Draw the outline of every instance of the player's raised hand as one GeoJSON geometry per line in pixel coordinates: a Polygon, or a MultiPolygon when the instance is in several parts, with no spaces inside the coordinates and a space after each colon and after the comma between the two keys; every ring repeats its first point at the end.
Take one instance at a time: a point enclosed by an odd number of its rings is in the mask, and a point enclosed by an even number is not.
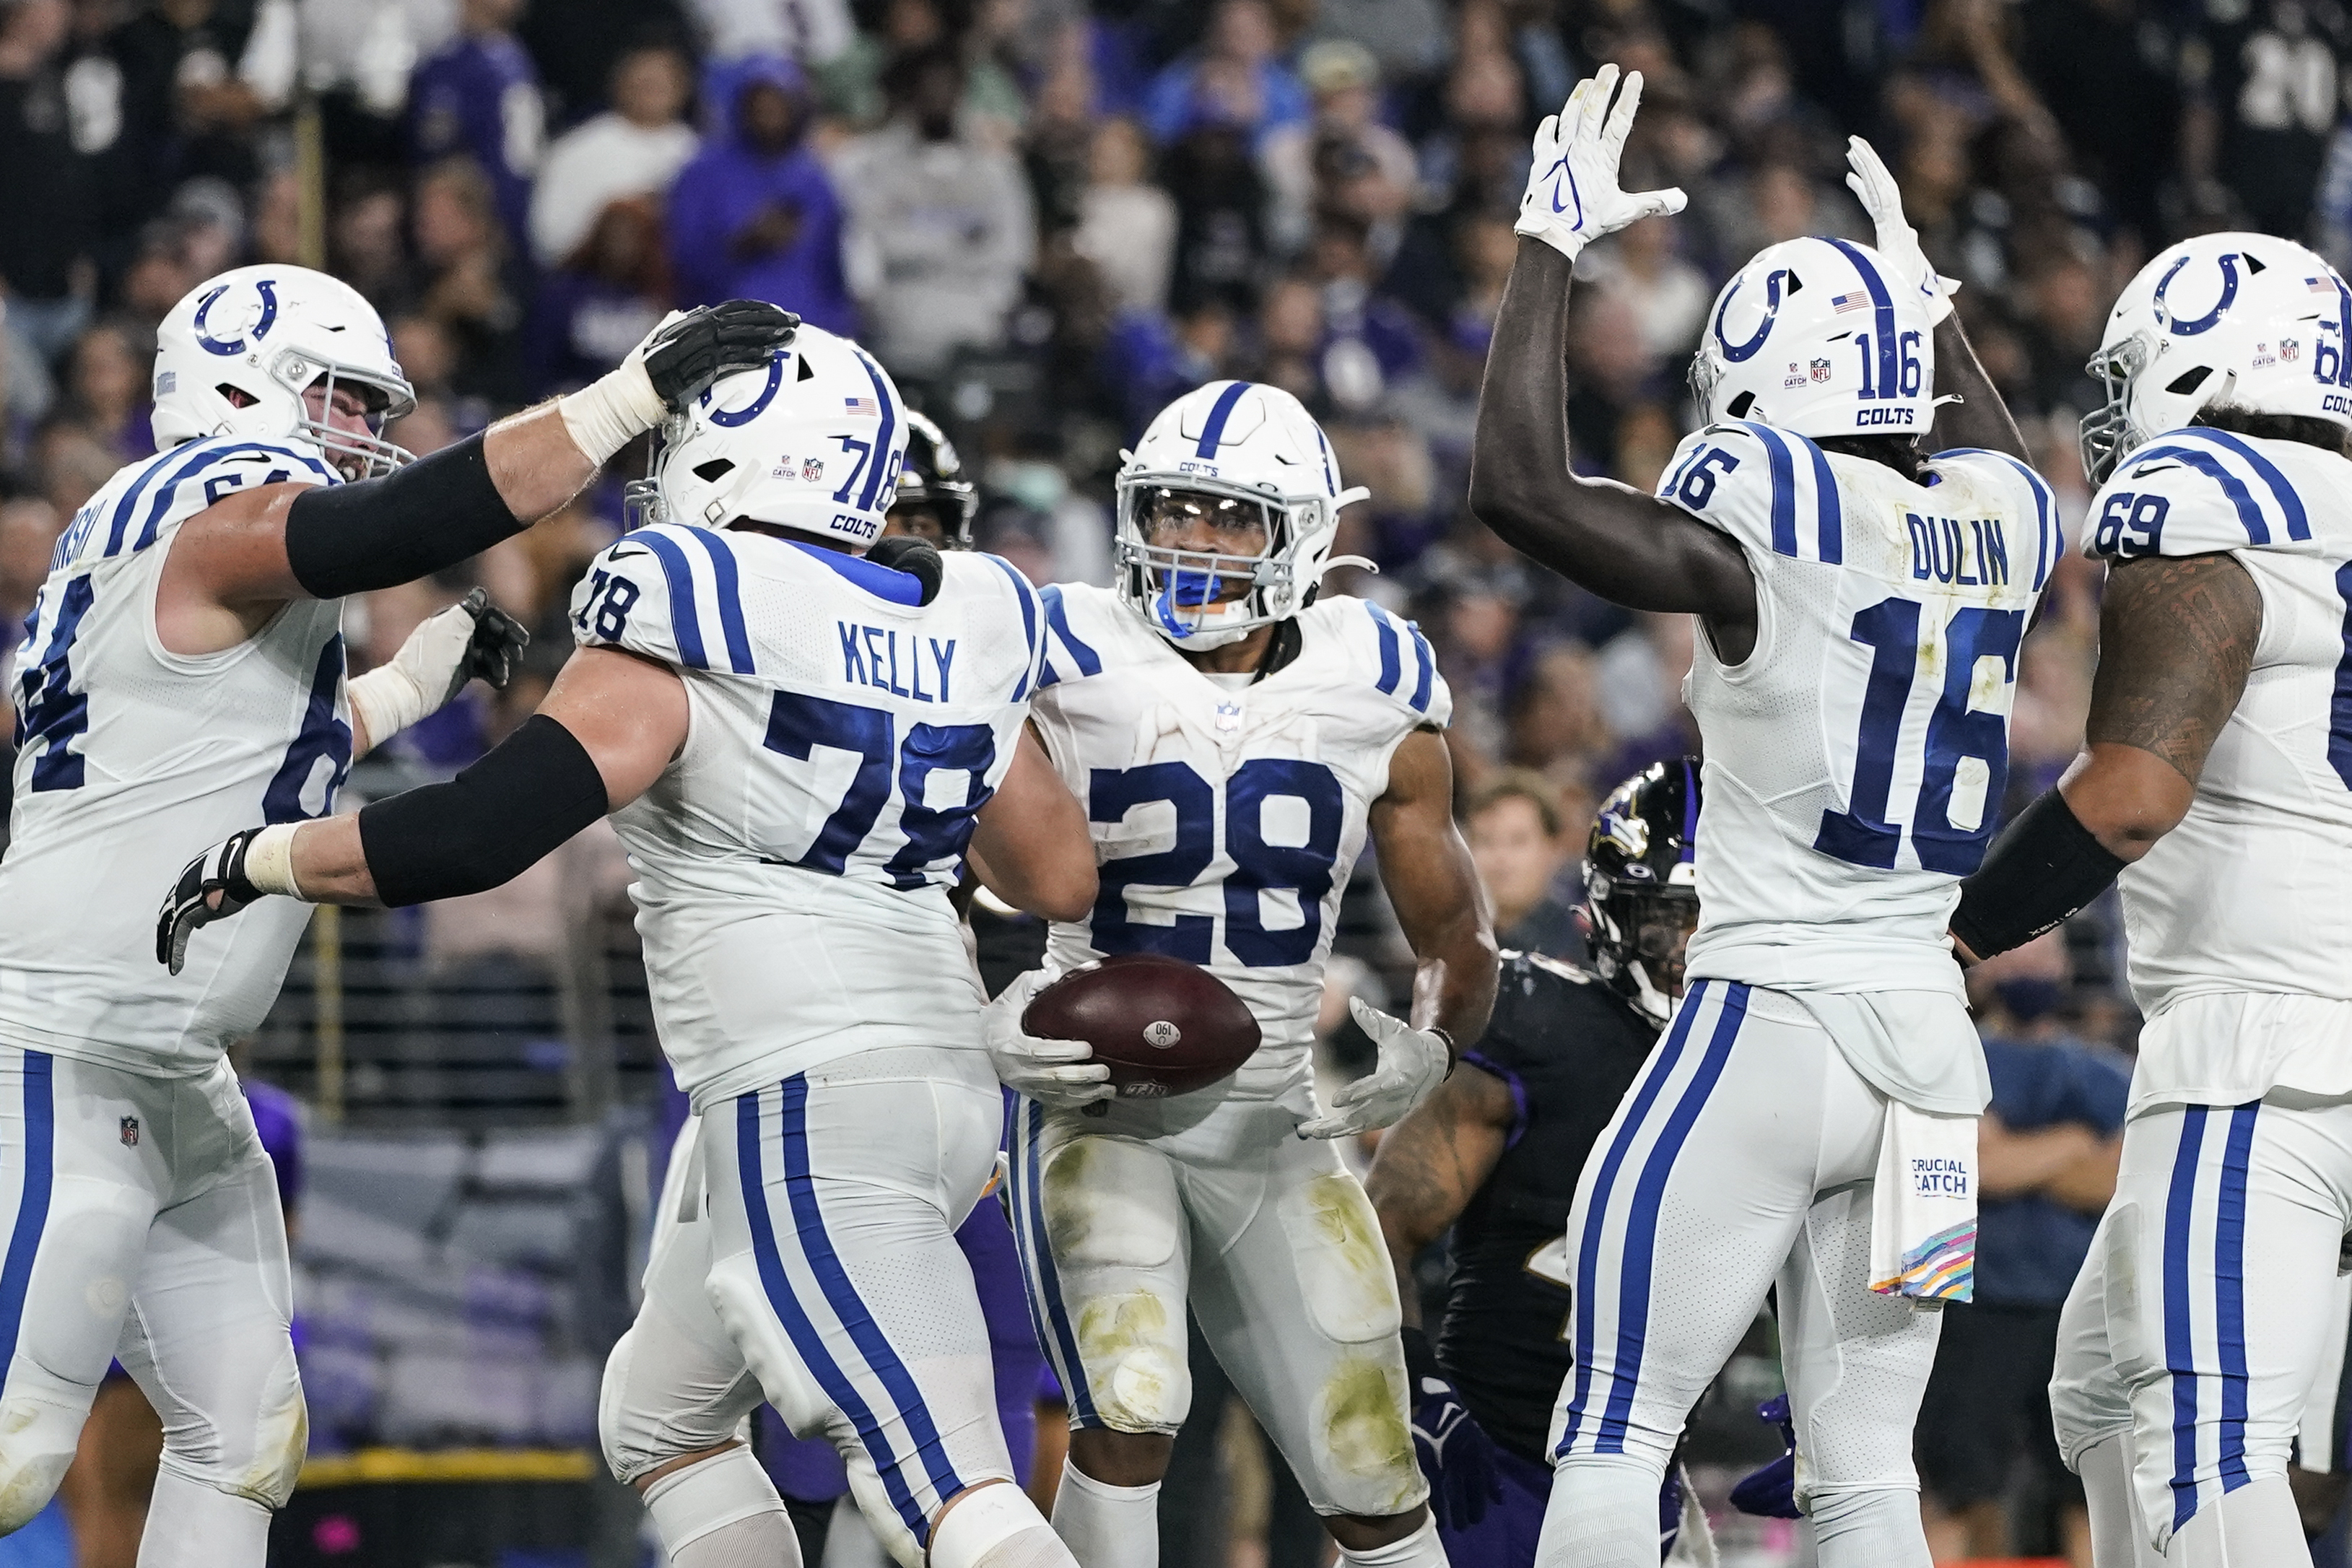
{"type": "Polygon", "coordinates": [[[199,927],[231,917],[265,895],[249,879],[247,858],[254,841],[267,829],[257,827],[240,831],[195,858],[184,868],[164,899],[159,913],[156,934],[156,956],[175,976],[183,969],[189,940],[199,927]]]}
{"type": "Polygon", "coordinates": [[[723,376],[766,364],[775,351],[790,343],[801,322],[797,315],[764,302],[739,300],[667,315],[613,371],[560,401],[562,416],[574,445],[592,462],[602,465],[636,437],[656,428],[723,376]]]}
{"type": "Polygon", "coordinates": [[[1559,114],[1547,118],[1536,134],[1530,176],[1515,232],[1539,239],[1573,260],[1589,241],[1645,218],[1679,213],[1686,204],[1685,193],[1675,187],[1631,194],[1620,189],[1619,164],[1641,96],[1643,79],[1638,70],[1626,76],[1612,113],[1610,103],[1620,72],[1612,63],[1578,85],[1559,114]]]}
{"type": "Polygon", "coordinates": [[[1491,1504],[1502,1500],[1503,1487],[1496,1468],[1493,1440],[1474,1419],[1454,1388],[1443,1378],[1424,1374],[1413,1380],[1411,1426],[1416,1459],[1430,1487],[1430,1505],[1441,1530],[1462,1531],[1482,1521],[1491,1504]]]}
{"type": "Polygon", "coordinates": [[[1046,978],[1044,971],[1031,971],[1018,977],[982,1011],[983,1042],[999,1079],[1008,1088],[1050,1109],[1069,1109],[1114,1097],[1108,1064],[1093,1059],[1092,1047],[1086,1041],[1043,1038],[1026,1034],[1022,1026],[1022,1016],[1046,978]]]}
{"type": "Polygon", "coordinates": [[[1953,310],[1949,295],[1960,287],[1959,280],[1937,276],[1903,211],[1899,185],[1871,143],[1857,134],[1849,140],[1848,160],[1851,171],[1846,180],[1874,226],[1874,247],[1895,272],[1921,292],[1931,327],[1941,323],[1953,310]]]}
{"type": "Polygon", "coordinates": [[[1302,1122],[1297,1131],[1303,1138],[1337,1139],[1386,1127],[1400,1120],[1445,1079],[1452,1056],[1444,1037],[1433,1031],[1421,1029],[1372,1007],[1359,998],[1350,998],[1351,1016],[1379,1047],[1375,1070],[1339,1089],[1333,1097],[1331,1113],[1302,1122]]]}

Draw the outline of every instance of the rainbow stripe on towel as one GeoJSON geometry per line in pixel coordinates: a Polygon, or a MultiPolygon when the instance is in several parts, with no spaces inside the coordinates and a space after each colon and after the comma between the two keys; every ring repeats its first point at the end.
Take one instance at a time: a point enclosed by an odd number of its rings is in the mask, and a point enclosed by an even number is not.
{"type": "Polygon", "coordinates": [[[1971,1301],[1978,1226],[1974,1217],[1932,1236],[1903,1256],[1901,1271],[1891,1279],[1872,1282],[1872,1291],[1922,1300],[1971,1301]]]}

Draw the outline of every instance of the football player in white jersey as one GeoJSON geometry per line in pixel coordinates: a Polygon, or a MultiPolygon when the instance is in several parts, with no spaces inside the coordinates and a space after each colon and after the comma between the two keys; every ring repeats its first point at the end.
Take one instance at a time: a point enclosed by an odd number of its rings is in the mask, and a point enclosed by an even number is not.
{"type": "Polygon", "coordinates": [[[1537,1561],[1549,1568],[1646,1568],[1656,1562],[1657,1488],[1688,1411],[1773,1289],[1799,1433],[1798,1499],[1812,1516],[1823,1568],[1927,1564],[1910,1446],[1945,1296],[1965,1296],[1974,1230],[1972,1200],[1881,1176],[1925,1168],[1968,1192],[1988,1080],[1945,930],[1961,877],[1979,863],[2001,793],[2019,640],[2062,543],[2051,490],[2021,462],[2022,446],[1902,214],[1893,181],[1866,142],[1852,144],[1853,184],[1877,223],[1877,247],[1804,237],[1761,251],[1718,294],[1692,372],[1707,426],[1682,443],[1654,496],[1571,474],[1564,416],[1567,308],[1573,260],[1590,238],[1683,205],[1680,191],[1622,192],[1616,172],[1641,83],[1604,67],[1540,132],[1479,410],[1470,501],[1480,519],[1535,560],[1629,607],[1696,614],[1700,634],[1685,695],[1704,738],[1706,800],[1696,861],[1702,918],[1687,951],[1688,991],[1586,1169],[1570,1222],[1575,1363],[1555,1418],[1556,1477],[1537,1561]],[[1927,457],[1918,441],[1933,423],[1952,449],[1927,457]],[[1958,402],[1937,415],[1937,377],[1958,402]]]}
{"type": "Polygon", "coordinates": [[[606,1366],[600,1422],[608,1461],[644,1495],[672,1563],[691,1568],[799,1560],[782,1503],[738,1432],[763,1395],[799,1434],[835,1443],[868,1521],[908,1568],[1069,1568],[1070,1557],[1012,1479],[992,1391],[988,1332],[955,1235],[993,1173],[1004,1110],[980,1036],[982,996],[949,896],[964,858],[1007,903],[1065,918],[1090,907],[1097,881],[1082,815],[1022,725],[1043,664],[1045,618],[1035,590],[1001,558],[880,535],[905,455],[907,414],[887,374],[856,343],[805,327],[764,369],[729,378],[669,426],[653,487],[661,521],[629,532],[593,561],[572,599],[576,650],[535,717],[453,782],[377,801],[355,816],[238,832],[190,866],[164,906],[157,938],[165,957],[221,939],[199,928],[271,893],[258,912],[299,908],[292,900],[404,905],[497,886],[608,811],[630,855],[658,1032],[701,1129],[674,1157],[641,1315],[606,1366]]]}
{"type": "Polygon", "coordinates": [[[1317,594],[1346,491],[1323,434],[1295,396],[1268,385],[1226,380],[1188,393],[1156,417],[1118,476],[1117,586],[1045,589],[1047,655],[1032,722],[1092,822],[1101,890],[1088,916],[1053,924],[1045,969],[1021,977],[991,1006],[990,1039],[1002,1077],[1022,1095],[1012,1135],[1013,1217],[1041,1342],[1068,1394],[1073,1429],[1054,1521],[1085,1568],[1146,1568],[1159,1561],[1155,1493],[1189,1406],[1188,1303],[1226,1373],[1286,1459],[1350,1565],[1443,1563],[1410,1441],[1399,1306],[1372,1207],[1330,1141],[1391,1124],[1433,1089],[1484,1028],[1496,984],[1496,953],[1469,857],[1453,822],[1448,691],[1420,630],[1371,601],[1317,594]],[[1205,966],[1246,1001],[1262,1028],[1263,1046],[1232,1079],[1172,1100],[1116,1099],[1084,1047],[1023,1036],[1020,1012],[1046,980],[1104,954],[1156,952],[1205,966]],[[1326,964],[1348,876],[1368,840],[1419,968],[1409,1023],[1354,1003],[1355,1016],[1379,1047],[1378,1068],[1318,1113],[1310,1059],[1326,964]]]}
{"type": "Polygon", "coordinates": [[[2321,258],[2291,241],[2243,233],[2200,236],[2158,255],[2123,292],[2091,368],[2111,387],[2110,405],[2084,423],[2084,468],[2098,481],[2084,550],[2109,563],[2086,750],[2058,786],[2024,811],[1967,885],[1952,930],[1969,951],[1990,956],[2047,929],[2120,877],[2132,989],[2144,1016],[2116,1195],[2064,1310],[2051,1403],[2063,1451],[2084,1479],[2100,1566],[2308,1563],[2285,1472],[2303,1403],[2340,1321],[2334,1289],[2352,1212],[2352,290],[2321,258]]]}
{"type": "Polygon", "coordinates": [[[157,872],[245,821],[290,822],[328,809],[352,758],[446,702],[473,673],[502,677],[520,631],[478,604],[428,618],[389,666],[347,682],[339,600],[460,562],[568,500],[606,458],[728,360],[762,356],[793,320],[770,306],[732,306],[669,322],[610,378],[418,462],[381,438],[381,425],[413,402],[375,310],[342,282],[298,268],[262,265],[214,277],[180,302],[160,325],[152,423],[161,452],[118,473],[69,522],[37,598],[13,694],[18,724],[12,837],[0,876],[0,1212],[12,1215],[0,1294],[0,1534],[33,1517],[54,1489],[110,1359],[119,1355],[162,1416],[166,1436],[141,1563],[261,1563],[271,1509],[283,1502],[305,1452],[306,1423],[288,1329],[289,1270],[275,1184],[223,1049],[258,1024],[276,996],[305,921],[291,905],[202,948],[177,975],[156,967],[145,908],[157,872]]]}

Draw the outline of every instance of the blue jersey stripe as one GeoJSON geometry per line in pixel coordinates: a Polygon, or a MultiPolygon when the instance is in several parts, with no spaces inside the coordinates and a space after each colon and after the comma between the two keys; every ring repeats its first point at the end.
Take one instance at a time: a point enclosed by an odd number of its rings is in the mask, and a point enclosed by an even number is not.
{"type": "Polygon", "coordinates": [[[667,584],[673,640],[685,665],[694,669],[709,669],[700,628],[691,564],[680,545],[674,539],[649,528],[631,535],[634,542],[644,544],[658,560],[667,584]]]}
{"type": "Polygon", "coordinates": [[[2162,1315],[2166,1359],[2172,1384],[2173,1421],[2173,1528],[2178,1531],[2193,1515],[2197,1507],[2196,1486],[2198,1393],[2189,1300],[2190,1235],[2195,1185],[2208,1108],[2192,1104],[2184,1110],[2180,1138],[2169,1182],[2165,1216],[2162,1269],[2162,1315]]]}
{"type": "Polygon", "coordinates": [[[1729,982],[1706,1053],[1648,1155],[1634,1192],[1626,1228],[1617,1302],[1618,1326],[1616,1357],[1610,1396],[1595,1435],[1594,1453],[1622,1453],[1643,1356],[1658,1223],[1664,1188],[1681,1150],[1723,1071],[1744,1019],[1749,994],[1748,985],[1729,982]]]}
{"type": "Polygon", "coordinates": [[[772,1225],[761,1166],[760,1092],[751,1092],[736,1097],[739,1177],[758,1271],[764,1291],[800,1357],[828,1398],[849,1417],[860,1435],[896,1512],[919,1541],[926,1534],[925,1511],[915,1500],[899,1468],[887,1435],[857,1388],[842,1369],[796,1296],[784,1271],[772,1225]]]}
{"type": "Polygon", "coordinates": [[[1852,243],[1836,237],[1824,236],[1825,241],[1844,255],[1853,264],[1873,302],[1880,370],[1874,384],[1879,400],[1893,401],[1899,396],[1899,354],[1895,310],[1892,300],[1878,272],[1852,243]]]}
{"type": "Polygon", "coordinates": [[[2200,426],[2186,434],[2214,442],[2242,458],[2270,489],[2284,516],[2290,540],[2307,541],[2312,537],[2308,516],[2296,490],[2282,470],[2256,448],[2231,433],[2210,427],[2200,426]]]}
{"type": "MultiPolygon", "coordinates": [[[[1030,658],[1010,700],[1018,703],[1027,696],[1033,674],[1037,673],[1041,652],[1037,626],[1037,612],[1034,598],[1034,591],[1026,577],[1003,558],[991,554],[984,557],[995,563],[1011,580],[1021,609],[1025,641],[1030,658]]],[[[1045,683],[1040,673],[1037,680],[1041,688],[1045,683]]]]}
{"type": "Polygon", "coordinates": [[[752,676],[756,671],[740,603],[738,566],[730,547],[721,536],[710,531],[697,529],[688,534],[704,549],[713,565],[721,627],[732,673],[752,676]]]}
{"type": "Polygon", "coordinates": [[[1215,458],[1227,424],[1233,411],[1252,383],[1237,381],[1229,384],[1213,405],[1196,448],[1196,456],[1204,458],[1215,458]]]}
{"type": "Polygon", "coordinates": [[[1843,509],[1835,478],[1822,450],[1811,440],[1797,435],[1810,456],[1816,491],[1817,522],[1817,546],[1820,561],[1828,563],[1843,563],[1843,509]]]}
{"type": "Polygon", "coordinates": [[[152,545],[181,483],[201,474],[215,462],[238,456],[259,453],[302,464],[334,483],[332,473],[324,464],[282,447],[255,441],[221,448],[177,471],[154,498],[132,549],[134,552],[152,545]]]}
{"type": "Polygon", "coordinates": [[[1987,448],[1952,448],[1932,454],[1930,461],[1966,457],[1987,457],[1998,459],[2015,470],[2025,480],[2036,505],[2037,562],[2033,585],[2037,592],[2042,588],[2052,569],[2053,543],[2063,544],[2062,527],[2053,521],[2054,491],[2032,468],[2013,455],[1987,448]]]}
{"type": "Polygon", "coordinates": [[[1572,1300],[1576,1315],[1574,1388],[1562,1436],[1554,1457],[1568,1455],[1580,1434],[1591,1390],[1601,1244],[1617,1175],[1649,1112],[1678,1063],[1700,1005],[1712,981],[1695,982],[1676,1010],[1671,1025],[1619,1123],[1598,1173],[1579,1250],[1572,1300]]]}
{"type": "Polygon", "coordinates": [[[1381,660],[1381,670],[1377,684],[1378,689],[1386,694],[1394,694],[1402,679],[1401,644],[1393,620],[1381,606],[1367,599],[1366,607],[1377,628],[1381,660]]]}
{"type": "Polygon", "coordinates": [[[2156,459],[2173,458],[2213,479],[2231,503],[2251,543],[2261,545],[2271,542],[2271,533],[2260,505],[2245,484],[2214,453],[2200,447],[2183,445],[2161,445],[2139,449],[2130,459],[2135,468],[2156,459]]]}
{"type": "Polygon", "coordinates": [[[785,542],[877,598],[913,608],[921,603],[920,581],[912,575],[860,557],[794,540],[785,542]]]}
{"type": "Polygon", "coordinates": [[[1406,626],[1413,641],[1417,664],[1416,683],[1410,703],[1415,711],[1425,714],[1428,710],[1432,696],[1434,672],[1433,654],[1429,643],[1415,623],[1408,621],[1406,626]]]}
{"type": "Polygon", "coordinates": [[[1073,634],[1070,628],[1060,585],[1049,585],[1039,591],[1047,623],[1075,661],[1081,676],[1089,677],[1100,674],[1102,667],[1101,658],[1091,647],[1073,634]]]}
{"type": "Polygon", "coordinates": [[[20,1340],[31,1272],[46,1226],[53,1189],[54,1138],[53,1057],[44,1052],[20,1050],[24,1139],[19,1203],[4,1264],[0,1266],[0,1380],[5,1378],[20,1340]]]}
{"type": "Polygon", "coordinates": [[[2245,1221],[2250,1151],[2261,1102],[2257,1100],[2233,1108],[2229,1124],[2217,1196],[2214,1277],[2217,1311],[2216,1336],[2221,1383],[2221,1406],[2219,1431],[2219,1464],[2224,1495],[2250,1483],[2245,1451],[2245,1430],[2249,1410],[2249,1377],[2245,1332],[2244,1288],[2245,1221]]]}
{"type": "Polygon", "coordinates": [[[797,1074],[782,1081],[781,1107],[782,1150],[788,1198],[804,1258],[828,1304],[889,1396],[915,1447],[910,1458],[919,1458],[938,1497],[943,1501],[964,1489],[919,1384],[856,1290],[828,1235],[815,1187],[807,1138],[807,1079],[797,1074]]]}
{"type": "Polygon", "coordinates": [[[1743,420],[1738,422],[1757,437],[1767,452],[1772,490],[1770,519],[1771,545],[1775,552],[1792,557],[1797,556],[1793,457],[1780,434],[1759,422],[1743,420]]]}

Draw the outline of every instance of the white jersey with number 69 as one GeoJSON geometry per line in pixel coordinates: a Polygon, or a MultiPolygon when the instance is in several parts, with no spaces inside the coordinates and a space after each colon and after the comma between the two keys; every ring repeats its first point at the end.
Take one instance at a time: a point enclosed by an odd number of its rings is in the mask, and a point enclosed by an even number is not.
{"type": "Polygon", "coordinates": [[[2021,637],[2064,542],[2053,491],[2020,460],[1972,448],[1937,455],[1922,485],[1874,460],[1825,451],[1803,437],[1748,420],[1710,426],[1683,442],[1657,492],[1739,542],[1756,581],[1758,639],[1746,660],[1729,666],[1699,637],[1685,696],[1706,742],[1705,799],[1696,857],[1702,920],[1688,949],[1688,973],[1795,992],[1961,992],[1946,931],[1961,877],[1976,869],[1996,822],[2007,775],[2009,722],[2021,637]]]}
{"type": "Polygon", "coordinates": [[[845,553],[754,531],[658,523],[626,534],[593,561],[571,602],[575,639],[583,647],[615,647],[670,666],[684,681],[691,713],[686,746],[648,791],[613,817],[638,878],[633,885],[654,1013],[679,1085],[702,1107],[854,1052],[905,1044],[980,1049],[978,985],[950,899],[977,815],[1010,769],[1036,679],[1044,627],[1038,594],[1010,564],[988,554],[947,552],[942,587],[926,606],[914,577],[845,553]]]}
{"type": "Polygon", "coordinates": [[[19,652],[13,689],[17,740],[10,840],[0,871],[0,1041],[157,1077],[195,1076],[211,1070],[228,1044],[258,1026],[277,996],[311,910],[291,900],[272,900],[195,934],[178,976],[155,961],[153,930],[159,900],[186,861],[240,828],[316,817],[331,811],[352,753],[339,601],[295,600],[247,641],[215,654],[184,657],[163,647],[153,620],[158,583],[180,527],[218,500],[260,484],[341,482],[308,442],[217,438],[193,441],[122,469],[77,513],[58,542],[19,652]]]}

